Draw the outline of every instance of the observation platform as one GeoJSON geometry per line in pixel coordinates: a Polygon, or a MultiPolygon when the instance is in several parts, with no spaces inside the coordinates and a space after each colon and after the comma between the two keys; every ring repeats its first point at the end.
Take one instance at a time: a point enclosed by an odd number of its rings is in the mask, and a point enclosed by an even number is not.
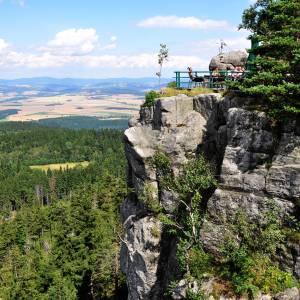
{"type": "Polygon", "coordinates": [[[209,88],[214,89],[219,89],[221,90],[226,88],[226,82],[230,81],[234,81],[243,79],[246,75],[247,71],[222,70],[218,71],[192,71],[192,76],[194,80],[191,79],[188,71],[175,71],[175,77],[174,77],[176,84],[176,88],[181,89],[185,88],[190,89],[197,87],[209,88]],[[201,79],[203,81],[197,81],[201,79]]]}

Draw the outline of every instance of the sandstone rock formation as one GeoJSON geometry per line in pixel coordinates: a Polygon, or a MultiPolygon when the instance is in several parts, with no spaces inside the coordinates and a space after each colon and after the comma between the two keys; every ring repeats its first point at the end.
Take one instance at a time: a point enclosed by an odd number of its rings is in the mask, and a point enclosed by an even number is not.
{"type": "Polygon", "coordinates": [[[222,53],[217,55],[212,58],[210,63],[209,66],[209,70],[213,70],[217,69],[222,70],[232,70],[236,67],[245,67],[247,59],[248,56],[246,52],[242,51],[231,51],[227,53],[222,53]]]}
{"type": "MultiPolygon", "coordinates": [[[[281,217],[295,212],[300,207],[296,204],[300,196],[300,126],[295,122],[286,123],[282,128],[276,127],[264,113],[248,110],[252,100],[233,96],[223,98],[218,94],[208,94],[192,98],[182,95],[157,100],[154,107],[141,109],[139,118],[129,121],[130,128],[125,131],[125,144],[128,163],[128,183],[134,190],[123,203],[121,208],[124,225],[124,240],[121,252],[121,262],[122,268],[127,277],[129,292],[129,300],[146,299],[164,299],[164,293],[170,281],[177,277],[176,242],[175,238],[166,238],[162,223],[140,202],[145,186],[150,186],[154,197],[161,203],[167,213],[171,213],[177,203],[177,196],[161,188],[155,167],[151,163],[151,159],[157,150],[167,153],[172,161],[173,172],[177,175],[182,165],[201,151],[216,167],[216,175],[219,185],[207,202],[206,215],[201,231],[201,239],[207,251],[218,257],[220,245],[228,222],[232,221],[238,211],[242,208],[253,222],[263,222],[262,217],[268,208],[266,200],[272,198],[279,206],[281,217]]],[[[300,244],[290,242],[277,258],[283,268],[293,273],[296,278],[300,279],[300,244]]],[[[273,299],[300,299],[295,289],[284,294],[275,296],[273,299]]],[[[185,292],[179,289],[175,299],[185,299],[179,296],[185,292]]],[[[262,295],[260,299],[272,299],[271,296],[262,295]]],[[[186,287],[187,283],[181,281],[181,286],[186,287]]]]}

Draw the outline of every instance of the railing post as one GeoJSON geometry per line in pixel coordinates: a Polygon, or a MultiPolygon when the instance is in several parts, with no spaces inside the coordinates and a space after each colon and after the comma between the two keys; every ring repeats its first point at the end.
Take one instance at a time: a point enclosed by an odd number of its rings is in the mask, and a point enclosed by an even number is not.
{"type": "Polygon", "coordinates": [[[176,82],[176,88],[179,88],[180,84],[178,80],[178,76],[179,72],[175,71],[175,76],[176,80],[175,78],[176,82]]]}
{"type": "Polygon", "coordinates": [[[212,73],[210,70],[209,83],[209,88],[213,88],[213,80],[212,73]]]}

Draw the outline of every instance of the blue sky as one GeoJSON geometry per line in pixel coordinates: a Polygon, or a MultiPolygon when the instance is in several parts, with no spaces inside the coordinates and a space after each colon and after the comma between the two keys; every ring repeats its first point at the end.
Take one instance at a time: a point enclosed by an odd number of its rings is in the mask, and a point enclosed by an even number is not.
{"type": "Polygon", "coordinates": [[[207,69],[211,56],[218,53],[218,42],[222,37],[228,46],[227,50],[244,49],[250,45],[246,39],[248,32],[238,32],[237,27],[240,22],[242,13],[253,1],[249,0],[216,0],[212,1],[202,0],[127,0],[104,1],[100,0],[0,0],[0,78],[10,78],[39,76],[104,78],[109,77],[131,77],[152,76],[158,69],[156,56],[161,42],[167,44],[170,52],[170,60],[165,66],[162,76],[172,76],[172,72],[176,69],[186,69],[187,65],[197,69],[207,69]]]}

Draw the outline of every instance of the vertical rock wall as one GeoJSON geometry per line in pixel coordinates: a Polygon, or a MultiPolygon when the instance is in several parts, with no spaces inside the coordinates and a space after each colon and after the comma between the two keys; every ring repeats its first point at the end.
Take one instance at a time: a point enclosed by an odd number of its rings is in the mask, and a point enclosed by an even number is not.
{"type": "MultiPolygon", "coordinates": [[[[217,94],[208,94],[192,98],[182,95],[157,100],[154,107],[141,109],[139,119],[129,121],[130,128],[125,131],[125,145],[128,162],[128,182],[134,191],[124,202],[121,207],[124,224],[124,240],[121,253],[121,266],[127,277],[130,300],[145,299],[163,299],[165,289],[171,279],[177,276],[176,256],[176,241],[166,235],[160,222],[140,201],[145,185],[150,186],[154,197],[158,199],[165,211],[171,213],[178,200],[172,193],[161,189],[156,170],[150,162],[156,151],[162,151],[171,158],[173,171],[176,175],[182,166],[198,152],[203,152],[210,161],[216,165],[216,175],[220,183],[218,188],[209,199],[207,205],[207,213],[201,233],[201,238],[207,250],[217,256],[227,222],[232,220],[239,209],[243,208],[252,219],[259,222],[267,207],[266,199],[271,198],[277,202],[282,215],[293,213],[297,209],[296,202],[300,195],[300,133],[299,124],[291,123],[278,130],[263,113],[246,110],[247,106],[251,103],[251,99],[235,98],[230,97],[222,98],[217,94]]],[[[300,246],[291,244],[279,258],[283,266],[300,279],[300,246]]]]}

